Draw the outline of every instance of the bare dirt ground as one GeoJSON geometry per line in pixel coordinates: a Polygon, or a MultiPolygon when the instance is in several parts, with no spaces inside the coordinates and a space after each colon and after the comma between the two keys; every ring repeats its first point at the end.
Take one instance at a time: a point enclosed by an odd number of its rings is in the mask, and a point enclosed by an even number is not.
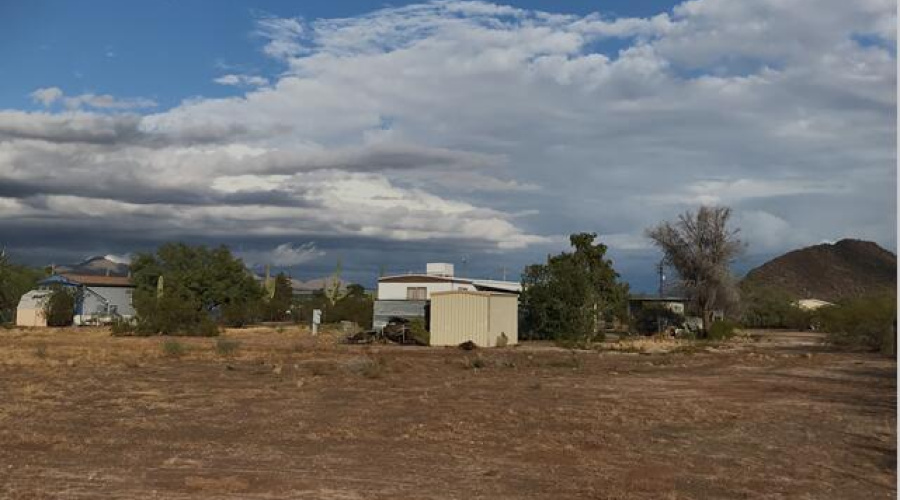
{"type": "Polygon", "coordinates": [[[567,351],[543,345],[465,352],[458,349],[342,346],[291,328],[229,331],[226,336],[242,343],[230,354],[216,351],[216,339],[177,339],[188,349],[180,356],[165,353],[161,338],[113,338],[104,330],[0,330],[0,498],[307,498],[311,499],[734,498],[896,498],[896,362],[878,355],[831,352],[810,335],[755,332],[755,339],[716,348],[635,345],[613,352],[567,351]]]}

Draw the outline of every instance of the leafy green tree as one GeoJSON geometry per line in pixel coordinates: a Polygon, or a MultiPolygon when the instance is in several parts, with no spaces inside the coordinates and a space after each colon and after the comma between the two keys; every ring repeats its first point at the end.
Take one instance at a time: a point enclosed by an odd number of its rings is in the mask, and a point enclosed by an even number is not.
{"type": "Polygon", "coordinates": [[[547,257],[547,263],[527,266],[522,276],[523,292],[520,299],[525,315],[525,329],[536,338],[579,340],[590,340],[600,332],[601,321],[624,316],[628,293],[628,285],[618,282],[619,277],[606,255],[607,247],[601,243],[595,243],[597,235],[593,233],[578,233],[570,236],[570,243],[574,250],[547,257]]]}
{"type": "Polygon", "coordinates": [[[158,248],[155,254],[140,254],[131,262],[132,278],[135,285],[134,302],[138,320],[138,330],[144,333],[172,333],[211,334],[209,324],[211,315],[218,315],[223,323],[230,326],[242,326],[252,321],[259,315],[261,302],[264,292],[240,259],[234,257],[226,246],[221,246],[211,249],[204,246],[192,246],[181,243],[167,243],[158,248]],[[158,287],[162,276],[163,287],[158,287]]]}
{"type": "Polygon", "coordinates": [[[14,320],[17,306],[22,295],[36,287],[37,282],[45,274],[40,270],[12,263],[6,251],[0,251],[0,323],[14,320]]]}
{"type": "Polygon", "coordinates": [[[367,294],[362,286],[357,284],[351,284],[347,286],[345,295],[337,300],[333,305],[328,305],[325,310],[326,317],[329,322],[348,321],[354,322],[364,328],[371,328],[374,302],[372,298],[367,294]]]}

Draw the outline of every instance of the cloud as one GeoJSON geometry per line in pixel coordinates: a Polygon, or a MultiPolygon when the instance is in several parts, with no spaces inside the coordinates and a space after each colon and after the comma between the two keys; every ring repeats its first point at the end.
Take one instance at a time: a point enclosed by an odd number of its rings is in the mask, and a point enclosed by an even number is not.
{"type": "Polygon", "coordinates": [[[243,87],[256,87],[268,85],[269,81],[265,77],[239,74],[227,74],[213,80],[215,82],[221,85],[243,87]]]}
{"type": "Polygon", "coordinates": [[[77,96],[69,97],[65,97],[63,100],[65,106],[70,109],[78,109],[84,107],[90,107],[99,109],[118,110],[126,110],[157,107],[157,103],[154,100],[145,98],[116,98],[111,95],[82,94],[77,96]]]}
{"type": "Polygon", "coordinates": [[[104,258],[118,264],[131,264],[132,254],[124,254],[120,255],[112,254],[105,254],[104,258]]]}
{"type": "Polygon", "coordinates": [[[319,258],[325,255],[324,251],[318,249],[314,241],[301,244],[287,243],[280,244],[270,250],[259,250],[241,251],[237,254],[249,265],[254,266],[271,265],[281,267],[290,267],[304,264],[319,258]]]}
{"type": "Polygon", "coordinates": [[[157,103],[151,99],[141,98],[117,98],[108,94],[99,95],[88,93],[75,96],[65,96],[62,90],[57,87],[50,87],[46,88],[39,88],[30,94],[32,100],[48,107],[60,101],[67,109],[74,110],[86,107],[105,110],[129,110],[156,107],[157,103]]]}
{"type": "Polygon", "coordinates": [[[57,87],[49,87],[47,88],[40,88],[31,93],[30,95],[35,102],[38,102],[45,106],[49,106],[63,97],[63,91],[57,87]]]}
{"type": "Polygon", "coordinates": [[[268,40],[264,48],[264,52],[271,57],[278,58],[284,58],[296,56],[302,53],[302,47],[298,39],[306,32],[301,18],[279,18],[266,15],[257,19],[257,27],[256,34],[268,40]]]}
{"type": "Polygon", "coordinates": [[[95,96],[65,110],[67,96],[54,87],[36,90],[32,97],[55,112],[0,111],[0,233],[23,237],[68,229],[136,241],[182,238],[252,243],[254,248],[272,248],[286,241],[330,241],[329,253],[361,255],[362,248],[404,250],[404,259],[422,259],[439,252],[485,254],[485,265],[533,261],[566,244],[558,235],[579,231],[600,232],[626,270],[651,260],[643,229],[704,202],[730,204],[755,250],[772,253],[843,236],[865,236],[893,248],[896,235],[896,103],[895,6],[889,2],[810,1],[749,3],[736,0],[695,0],[646,18],[613,16],[605,12],[579,16],[475,2],[445,1],[386,8],[351,18],[307,20],[259,15],[254,32],[264,40],[263,52],[284,70],[270,81],[249,81],[250,67],[229,69],[218,83],[239,87],[241,94],[223,98],[192,98],[170,109],[149,113],[138,108],[99,106],[95,96]]]}

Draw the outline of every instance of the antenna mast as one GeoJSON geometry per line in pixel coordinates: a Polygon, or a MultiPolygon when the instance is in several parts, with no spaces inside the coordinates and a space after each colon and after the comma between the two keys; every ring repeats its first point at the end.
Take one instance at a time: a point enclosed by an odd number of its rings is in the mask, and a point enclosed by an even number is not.
{"type": "Polygon", "coordinates": [[[666,278],[664,272],[664,265],[662,260],[657,264],[658,282],[658,294],[661,299],[664,295],[664,284],[666,278]]]}

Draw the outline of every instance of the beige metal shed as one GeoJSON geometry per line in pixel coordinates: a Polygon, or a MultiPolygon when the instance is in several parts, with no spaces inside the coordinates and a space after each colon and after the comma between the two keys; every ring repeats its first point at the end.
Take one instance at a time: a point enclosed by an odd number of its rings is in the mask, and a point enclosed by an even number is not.
{"type": "Polygon", "coordinates": [[[480,347],[496,347],[502,334],[506,336],[507,345],[518,344],[518,296],[513,294],[473,291],[432,292],[431,305],[430,344],[436,346],[455,346],[470,340],[480,347]]]}
{"type": "Polygon", "coordinates": [[[41,327],[46,327],[47,324],[43,309],[43,305],[45,298],[49,295],[50,291],[40,290],[32,290],[22,296],[17,307],[16,316],[16,326],[41,327]]]}

